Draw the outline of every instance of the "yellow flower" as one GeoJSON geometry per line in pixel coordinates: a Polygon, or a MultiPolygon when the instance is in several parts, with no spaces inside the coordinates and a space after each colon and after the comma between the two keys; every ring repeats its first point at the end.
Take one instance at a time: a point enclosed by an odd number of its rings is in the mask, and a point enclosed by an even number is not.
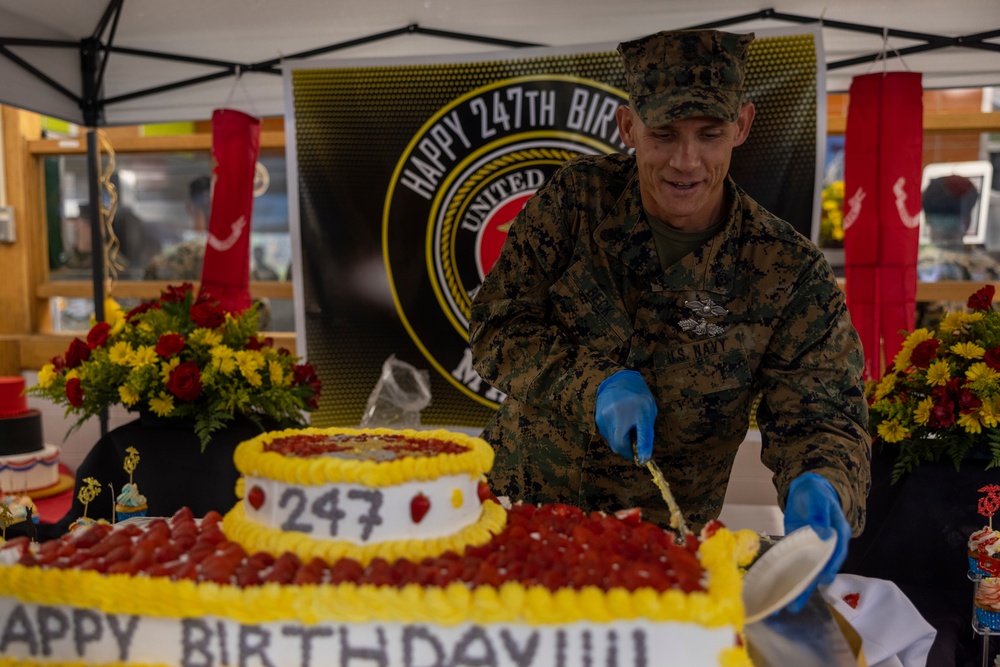
{"type": "Polygon", "coordinates": [[[166,383],[169,381],[171,372],[180,364],[180,359],[176,355],[169,360],[161,364],[161,369],[160,374],[163,382],[166,383]]]}
{"type": "Polygon", "coordinates": [[[241,373],[250,385],[256,387],[261,386],[262,380],[258,370],[264,366],[264,357],[259,351],[253,350],[242,350],[235,352],[236,362],[241,373]]]}
{"type": "Polygon", "coordinates": [[[930,417],[930,413],[934,406],[933,398],[927,397],[919,402],[914,412],[914,421],[923,426],[927,425],[930,417]]]}
{"type": "Polygon", "coordinates": [[[130,365],[134,367],[139,367],[155,363],[158,359],[154,346],[144,345],[135,350],[131,357],[130,365]]]}
{"type": "Polygon", "coordinates": [[[38,375],[39,386],[46,388],[50,387],[58,376],[54,364],[48,363],[41,368],[38,375]]]}
{"type": "Polygon", "coordinates": [[[950,350],[957,355],[969,359],[978,359],[983,358],[986,352],[984,348],[973,342],[962,342],[951,346],[950,350]]]}
{"type": "Polygon", "coordinates": [[[174,410],[173,397],[165,392],[160,392],[159,396],[150,399],[149,403],[151,411],[157,415],[163,417],[167,416],[174,410]]]}
{"type": "Polygon", "coordinates": [[[222,345],[217,345],[210,349],[209,353],[212,358],[212,366],[226,375],[230,375],[235,370],[236,366],[234,351],[229,347],[222,345]]]}
{"type": "Polygon", "coordinates": [[[971,313],[967,312],[959,311],[959,315],[964,323],[972,323],[981,321],[984,317],[984,312],[973,312],[971,313]]]}
{"type": "Polygon", "coordinates": [[[909,334],[903,344],[903,347],[912,350],[916,348],[920,343],[934,338],[934,332],[925,328],[921,328],[915,330],[909,334]]]}
{"type": "Polygon", "coordinates": [[[80,373],[78,369],[75,368],[68,371],[65,376],[65,380],[68,381],[72,379],[81,377],[80,373]]]}
{"type": "Polygon", "coordinates": [[[909,366],[912,353],[912,348],[908,348],[904,345],[897,354],[893,362],[893,369],[897,372],[905,371],[909,366]]]}
{"type": "Polygon", "coordinates": [[[896,419],[891,419],[883,422],[878,425],[877,430],[880,437],[886,442],[899,442],[910,435],[903,426],[896,419]]]}
{"type": "Polygon", "coordinates": [[[288,384],[283,368],[280,362],[273,360],[268,363],[271,384],[277,386],[282,386],[288,384]]]}
{"type": "Polygon", "coordinates": [[[997,417],[1000,417],[1000,404],[1000,398],[992,398],[984,401],[979,410],[979,418],[982,425],[991,428],[997,427],[1000,422],[997,417]]]}
{"type": "Polygon", "coordinates": [[[931,363],[928,368],[926,374],[927,384],[931,386],[944,386],[951,378],[950,369],[948,363],[942,358],[931,363]]]}
{"type": "Polygon", "coordinates": [[[127,406],[131,406],[138,402],[141,398],[137,391],[130,385],[126,384],[119,387],[118,392],[123,404],[127,406]]]}
{"type": "Polygon", "coordinates": [[[945,333],[951,333],[960,329],[965,321],[964,318],[965,313],[961,312],[948,312],[942,319],[939,325],[939,330],[945,333]]]}
{"type": "Polygon", "coordinates": [[[969,433],[974,434],[978,434],[982,432],[982,426],[979,420],[977,413],[975,411],[967,413],[962,413],[957,420],[958,425],[964,428],[969,433]]]}
{"type": "Polygon", "coordinates": [[[130,360],[134,351],[128,341],[118,341],[109,350],[108,356],[112,363],[125,366],[130,364],[130,360]]]}
{"type": "Polygon", "coordinates": [[[1000,374],[983,362],[977,362],[972,364],[966,372],[965,376],[971,383],[978,380],[995,381],[1000,378],[1000,374]]]}
{"type": "Polygon", "coordinates": [[[188,339],[191,344],[199,344],[211,347],[219,345],[222,341],[222,334],[214,330],[205,328],[198,328],[193,331],[188,339]]]}
{"type": "Polygon", "coordinates": [[[880,400],[889,394],[894,388],[897,375],[892,373],[888,373],[880,380],[876,386],[875,396],[874,397],[876,401],[880,400]]]}

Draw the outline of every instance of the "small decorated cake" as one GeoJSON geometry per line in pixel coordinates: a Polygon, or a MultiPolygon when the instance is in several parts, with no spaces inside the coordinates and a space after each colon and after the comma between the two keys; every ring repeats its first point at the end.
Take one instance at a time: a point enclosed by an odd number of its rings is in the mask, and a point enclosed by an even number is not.
{"type": "Polygon", "coordinates": [[[0,490],[9,493],[21,494],[38,491],[56,485],[59,481],[59,465],[60,450],[57,446],[44,444],[41,414],[38,410],[29,409],[24,394],[25,380],[18,376],[2,376],[0,380],[0,448],[0,490]]]}
{"type": "Polygon", "coordinates": [[[970,535],[967,545],[967,554],[970,572],[974,575],[987,577],[1000,576],[1000,560],[996,556],[1000,546],[1000,533],[992,528],[992,517],[1000,507],[1000,485],[988,485],[978,490],[984,495],[978,501],[978,513],[987,518],[988,524],[970,535]]]}
{"type": "Polygon", "coordinates": [[[129,474],[129,482],[125,484],[116,499],[116,520],[121,521],[131,518],[146,516],[148,508],[146,497],[139,493],[137,485],[131,479],[139,460],[139,452],[133,447],[128,447],[126,451],[127,455],[124,461],[124,468],[129,474]]]}
{"type": "Polygon", "coordinates": [[[94,525],[40,545],[14,539],[0,550],[0,627],[5,657],[30,664],[119,665],[345,665],[357,663],[412,667],[438,665],[650,667],[669,655],[672,665],[751,667],[742,639],[741,569],[755,552],[757,537],[748,531],[733,533],[715,523],[680,543],[672,533],[643,520],[636,509],[611,515],[564,506],[516,504],[505,510],[483,482],[493,456],[486,442],[454,433],[375,430],[307,429],[269,434],[242,444],[234,457],[244,476],[241,500],[224,519],[213,512],[196,521],[189,510],[142,524],[94,525]]]}
{"type": "Polygon", "coordinates": [[[987,577],[978,582],[974,601],[977,623],[982,627],[994,631],[1000,631],[1000,578],[987,577]]]}

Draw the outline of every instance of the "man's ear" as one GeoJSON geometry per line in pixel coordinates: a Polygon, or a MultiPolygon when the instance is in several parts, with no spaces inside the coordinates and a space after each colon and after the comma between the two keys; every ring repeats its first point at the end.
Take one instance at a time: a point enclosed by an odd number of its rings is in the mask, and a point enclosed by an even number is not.
{"type": "Polygon", "coordinates": [[[739,115],[736,121],[737,125],[737,134],[735,138],[734,146],[738,146],[744,143],[748,137],[753,120],[755,116],[755,108],[753,104],[748,102],[742,105],[739,115]]]}
{"type": "Polygon", "coordinates": [[[635,148],[635,140],[632,133],[634,127],[635,119],[634,115],[631,109],[628,105],[620,105],[616,111],[616,118],[620,137],[625,145],[630,148],[635,148]]]}

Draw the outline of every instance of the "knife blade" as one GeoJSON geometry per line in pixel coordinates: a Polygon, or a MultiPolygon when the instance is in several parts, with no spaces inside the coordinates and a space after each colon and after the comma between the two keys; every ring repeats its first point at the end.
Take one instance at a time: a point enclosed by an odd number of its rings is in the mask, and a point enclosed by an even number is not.
{"type": "MultiPolygon", "coordinates": [[[[672,493],[668,482],[659,467],[652,458],[644,464],[651,475],[653,482],[659,490],[671,513],[670,526],[679,532],[680,544],[685,544],[686,536],[690,532],[684,519],[683,514],[672,493]]],[[[640,466],[644,465],[639,460],[635,431],[632,431],[631,441],[635,465],[640,466]]]]}

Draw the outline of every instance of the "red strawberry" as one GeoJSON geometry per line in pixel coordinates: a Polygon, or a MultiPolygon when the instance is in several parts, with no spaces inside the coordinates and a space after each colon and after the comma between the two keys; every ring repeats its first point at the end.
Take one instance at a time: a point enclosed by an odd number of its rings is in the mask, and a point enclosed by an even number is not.
{"type": "Polygon", "coordinates": [[[857,609],[858,605],[860,601],[860,593],[850,593],[843,596],[844,602],[854,609],[857,609]]]}
{"type": "Polygon", "coordinates": [[[615,517],[630,526],[636,526],[641,522],[642,516],[642,512],[641,508],[629,508],[619,510],[614,513],[615,517]]]}
{"type": "Polygon", "coordinates": [[[418,493],[411,501],[410,512],[411,510],[411,517],[414,523],[420,523],[430,509],[430,500],[423,493],[418,493]]]}
{"type": "Polygon", "coordinates": [[[258,511],[265,501],[265,494],[263,490],[260,486],[254,485],[247,494],[247,500],[252,507],[258,511]]]}

